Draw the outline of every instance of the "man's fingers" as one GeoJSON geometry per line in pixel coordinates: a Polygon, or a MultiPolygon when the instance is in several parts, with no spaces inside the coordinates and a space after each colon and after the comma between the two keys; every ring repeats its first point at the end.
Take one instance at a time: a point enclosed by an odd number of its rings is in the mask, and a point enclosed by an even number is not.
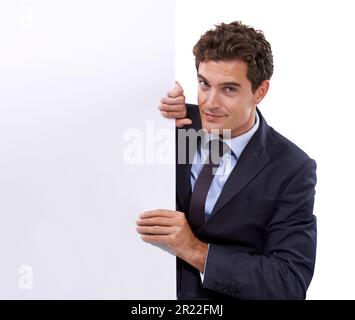
{"type": "Polygon", "coordinates": [[[175,88],[177,88],[177,89],[182,91],[183,93],[183,88],[182,87],[178,81],[175,81],[175,88]]]}
{"type": "Polygon", "coordinates": [[[172,98],[173,98],[183,95],[183,90],[180,84],[176,81],[175,80],[175,85],[173,89],[168,92],[167,95],[172,98]]]}
{"type": "Polygon", "coordinates": [[[170,234],[175,230],[171,227],[155,226],[137,226],[136,229],[138,233],[145,235],[166,235],[170,234]]]}
{"type": "Polygon", "coordinates": [[[170,218],[172,217],[166,218],[168,217],[154,217],[152,218],[148,218],[138,219],[137,221],[137,225],[140,226],[153,226],[157,225],[162,226],[170,226],[174,225],[174,223],[173,219],[170,218]]]}
{"type": "Polygon", "coordinates": [[[191,125],[192,123],[192,121],[188,118],[184,118],[182,119],[176,119],[176,127],[181,128],[187,125],[191,125]]]}
{"type": "MultiPolygon", "coordinates": [[[[162,116],[166,118],[173,119],[185,119],[187,110],[186,112],[185,96],[183,95],[183,91],[181,86],[176,80],[174,89],[168,92],[167,96],[161,99],[159,107],[162,116]]],[[[191,122],[188,118],[183,121],[178,123],[179,127],[183,126],[187,124],[191,124],[191,122]]]]}
{"type": "Polygon", "coordinates": [[[141,219],[157,217],[166,217],[168,218],[173,217],[174,213],[177,213],[177,211],[175,211],[164,209],[158,209],[156,210],[146,211],[141,214],[140,217],[141,219]]]}
{"type": "Polygon", "coordinates": [[[164,103],[160,103],[159,108],[160,111],[175,112],[185,112],[185,105],[181,104],[173,105],[166,104],[164,103]]]}
{"type": "Polygon", "coordinates": [[[180,119],[185,117],[186,115],[186,113],[184,112],[173,112],[161,111],[161,115],[166,118],[171,119],[180,119]]]}
{"type": "Polygon", "coordinates": [[[146,242],[153,243],[159,243],[166,244],[167,242],[167,236],[165,235],[141,235],[142,240],[146,242]]]}
{"type": "Polygon", "coordinates": [[[183,95],[178,96],[173,98],[171,97],[164,97],[161,99],[161,103],[171,105],[184,105],[185,103],[185,96],[183,95]]]}

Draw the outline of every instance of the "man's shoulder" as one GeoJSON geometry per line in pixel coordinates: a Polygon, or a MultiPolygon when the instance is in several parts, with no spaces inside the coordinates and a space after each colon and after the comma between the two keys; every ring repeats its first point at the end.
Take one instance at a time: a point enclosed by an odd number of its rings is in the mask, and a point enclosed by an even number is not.
{"type": "Polygon", "coordinates": [[[295,166],[299,166],[304,164],[307,162],[312,161],[315,165],[315,161],[300,147],[295,143],[280,133],[270,126],[268,126],[269,132],[272,137],[273,141],[272,147],[271,145],[272,156],[274,160],[282,161],[286,161],[289,163],[290,167],[295,166]]]}

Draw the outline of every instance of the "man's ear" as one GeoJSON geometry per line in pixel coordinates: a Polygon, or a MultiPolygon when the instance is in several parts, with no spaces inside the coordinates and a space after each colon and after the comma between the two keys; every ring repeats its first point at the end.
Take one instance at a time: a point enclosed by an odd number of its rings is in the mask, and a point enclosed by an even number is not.
{"type": "Polygon", "coordinates": [[[254,95],[255,97],[255,103],[256,105],[260,103],[263,99],[267,93],[269,88],[270,82],[269,80],[264,80],[260,86],[259,86],[254,95]]]}

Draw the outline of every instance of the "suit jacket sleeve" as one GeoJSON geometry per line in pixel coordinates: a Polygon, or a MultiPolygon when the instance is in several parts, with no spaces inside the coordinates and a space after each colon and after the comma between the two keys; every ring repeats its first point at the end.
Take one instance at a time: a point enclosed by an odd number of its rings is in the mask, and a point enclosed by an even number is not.
{"type": "Polygon", "coordinates": [[[286,182],[280,192],[276,210],[270,219],[265,230],[265,246],[262,254],[251,254],[243,252],[236,246],[230,245],[210,244],[204,277],[203,288],[244,299],[304,299],[309,284],[313,275],[316,249],[316,219],[313,213],[316,178],[316,162],[309,158],[298,170],[294,176],[286,182]]]}

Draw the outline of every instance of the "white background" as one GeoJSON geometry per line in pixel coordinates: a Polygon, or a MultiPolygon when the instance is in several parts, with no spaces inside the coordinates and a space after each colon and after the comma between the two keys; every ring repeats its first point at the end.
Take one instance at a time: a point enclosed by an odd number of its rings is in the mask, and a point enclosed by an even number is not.
{"type": "Polygon", "coordinates": [[[175,257],[143,242],[135,230],[135,221],[142,211],[160,208],[175,209],[175,172],[173,164],[162,165],[154,161],[154,156],[164,141],[162,133],[172,132],[165,149],[174,153],[175,124],[162,118],[157,109],[160,98],[168,89],[174,78],[174,39],[175,1],[157,0],[150,2],[143,0],[125,1],[105,0],[0,0],[0,268],[0,298],[33,299],[175,299],[175,257]],[[153,160],[137,165],[128,164],[124,158],[126,147],[132,143],[132,136],[127,141],[127,132],[134,132],[151,141],[142,141],[144,159],[153,160]]]}
{"type": "MultiPolygon", "coordinates": [[[[173,170],[166,168],[163,190],[155,178],[154,186],[140,179],[131,182],[148,191],[133,197],[136,188],[126,188],[130,168],[123,177],[117,169],[124,125],[129,126],[123,110],[139,115],[132,105],[147,111],[142,104],[154,107],[173,79],[171,61],[173,54],[172,34],[173,12],[168,1],[135,1],[130,3],[115,1],[99,1],[101,10],[92,7],[93,1],[82,1],[89,5],[80,5],[79,1],[42,1],[42,5],[51,2],[47,19],[52,29],[42,29],[42,37],[30,38],[38,23],[34,10],[32,19],[18,17],[26,11],[26,5],[34,5],[41,0],[1,0],[0,25],[1,48],[0,57],[0,141],[1,147],[0,170],[1,229],[0,236],[0,296],[27,298],[39,297],[56,298],[60,297],[175,298],[175,260],[161,251],[141,243],[135,234],[134,221],[139,211],[155,208],[165,189],[164,203],[158,205],[167,208],[174,201],[167,187],[173,187],[173,170]],[[143,58],[136,59],[130,54],[119,55],[123,42],[131,37],[133,32],[144,51],[157,58],[147,64],[143,58]],[[18,266],[32,264],[34,275],[34,288],[45,291],[18,291],[18,266]],[[43,94],[42,107],[25,108],[20,104],[37,92],[43,94]],[[116,76],[131,74],[128,66],[148,67],[143,74],[125,77],[126,84],[115,82],[116,76]],[[82,288],[74,286],[67,276],[81,276],[82,288]],[[149,36],[134,29],[140,20],[149,36]],[[51,98],[56,101],[55,109],[43,108],[51,98]],[[133,250],[116,246],[124,238],[133,250]],[[89,258],[93,251],[78,252],[84,247],[93,249],[98,259],[89,258]],[[116,10],[105,10],[103,3],[117,4],[116,10]],[[41,59],[47,53],[59,60],[55,62],[41,59]],[[67,12],[57,7],[61,3],[72,8],[67,12]],[[165,34],[157,39],[160,45],[154,45],[153,35],[165,34]],[[94,290],[97,283],[103,283],[104,291],[94,290]],[[118,30],[132,31],[126,39],[118,30]],[[72,214],[67,220],[60,219],[63,212],[72,214]],[[63,31],[66,37],[57,39],[50,31],[58,35],[63,31]],[[28,66],[24,74],[17,73],[21,66],[28,66]],[[118,217],[123,205],[129,210],[118,217]],[[13,101],[14,96],[17,102],[7,106],[4,101],[13,101]],[[56,250],[63,246],[70,251],[64,252],[56,250]],[[61,254],[72,259],[62,261],[61,254]],[[39,64],[53,68],[39,68],[39,64]],[[15,212],[23,214],[16,219],[15,212]],[[37,261],[47,261],[43,266],[37,261]],[[37,68],[34,74],[29,68],[37,68]],[[118,224],[111,222],[121,218],[118,224]],[[81,239],[74,243],[69,239],[81,239]],[[110,184],[110,193],[105,189],[110,184]],[[103,203],[110,209],[104,210],[103,203]]],[[[318,220],[318,248],[315,274],[308,292],[308,299],[354,299],[355,260],[353,247],[355,243],[353,191],[354,172],[353,129],[354,102],[352,97],[355,72],[353,38],[354,23],[352,1],[297,1],[177,0],[176,52],[176,78],[184,87],[188,102],[196,103],[197,84],[192,49],[200,35],[217,23],[240,20],[264,31],[273,48],[275,69],[268,95],[259,106],[269,124],[304,149],[318,163],[318,180],[315,210],[318,220]]],[[[140,173],[157,176],[163,167],[151,172],[152,167],[140,167],[140,173]]],[[[141,119],[159,120],[149,110],[141,119]]],[[[144,121],[133,125],[144,131],[144,121]]],[[[170,128],[172,123],[160,122],[170,128]]]]}
{"type": "Polygon", "coordinates": [[[188,103],[196,103],[197,83],[192,48],[202,34],[218,23],[239,20],[256,28],[263,30],[273,49],[275,69],[268,95],[259,106],[268,123],[307,152],[317,163],[318,184],[314,212],[318,219],[318,244],[315,274],[308,292],[308,299],[354,299],[355,275],[355,220],[354,189],[353,185],[355,177],[354,164],[354,86],[355,64],[354,33],[355,29],[353,1],[348,0],[329,1],[303,0],[299,1],[261,0],[218,0],[177,0],[177,29],[176,78],[184,88],[188,103]]]}

